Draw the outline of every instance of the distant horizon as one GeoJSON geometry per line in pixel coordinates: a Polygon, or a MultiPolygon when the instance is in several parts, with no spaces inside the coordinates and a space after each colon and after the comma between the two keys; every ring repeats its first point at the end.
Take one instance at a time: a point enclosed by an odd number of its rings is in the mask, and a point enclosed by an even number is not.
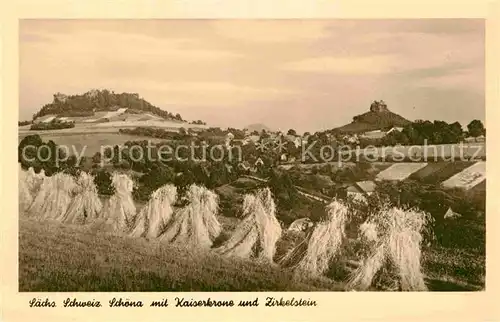
{"type": "Polygon", "coordinates": [[[391,111],[411,121],[419,119],[458,122],[464,127],[475,118],[485,122],[484,71],[484,19],[327,20],[231,20],[20,20],[20,59],[19,120],[29,120],[42,106],[51,102],[56,91],[68,95],[82,94],[93,89],[107,89],[116,93],[136,93],[150,103],[191,121],[200,119],[210,126],[243,128],[252,124],[262,124],[274,130],[286,131],[291,128],[301,133],[330,129],[350,123],[355,115],[367,112],[373,100],[384,100],[391,111]]]}

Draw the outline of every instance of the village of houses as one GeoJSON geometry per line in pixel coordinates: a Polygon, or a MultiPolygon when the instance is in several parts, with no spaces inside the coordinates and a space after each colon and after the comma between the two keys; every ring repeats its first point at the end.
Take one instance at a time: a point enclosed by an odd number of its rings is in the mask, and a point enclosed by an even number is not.
{"type": "MultiPolygon", "coordinates": [[[[142,131],[148,126],[172,133],[183,132],[189,137],[197,137],[206,143],[205,138],[214,138],[228,149],[239,146],[243,149],[243,156],[237,165],[238,170],[254,180],[265,180],[265,170],[274,167],[289,172],[295,172],[305,176],[312,176],[323,182],[319,187],[304,188],[302,184],[294,182],[299,193],[308,198],[325,203],[332,199],[331,186],[343,190],[346,195],[360,201],[364,200],[376,190],[378,182],[385,181],[400,182],[411,179],[423,180],[428,177],[434,176],[442,188],[460,188],[466,190],[485,186],[486,173],[485,150],[485,135],[464,137],[460,143],[465,158],[477,157],[477,161],[455,162],[447,162],[434,157],[450,157],[459,144],[448,144],[421,146],[410,146],[398,144],[384,145],[383,138],[403,132],[403,126],[392,126],[361,131],[337,131],[333,130],[314,133],[305,132],[301,135],[292,129],[285,131],[273,131],[259,124],[251,129],[233,129],[208,128],[200,121],[187,124],[184,120],[173,127],[171,122],[162,121],[150,114],[138,114],[128,113],[126,108],[109,112],[100,112],[100,119],[70,118],[77,126],[73,129],[56,130],[59,132],[77,132],[83,129],[100,130],[133,127],[139,132],[129,134],[143,135],[142,131]],[[342,168],[357,167],[361,157],[374,157],[364,175],[354,176],[347,182],[339,182],[329,173],[315,174],[321,167],[332,166],[336,171],[342,168]],[[315,144],[316,157],[323,146],[328,146],[321,158],[314,160],[307,151],[315,144]],[[391,157],[397,152],[415,159],[394,161],[391,157]],[[365,143],[379,141],[379,145],[370,147],[365,143]],[[336,160],[330,150],[338,154],[336,160]],[[355,158],[349,158],[354,154],[355,158]],[[480,150],[477,155],[478,146],[480,150]]],[[[390,112],[383,101],[374,101],[370,107],[370,111],[362,115],[371,114],[376,120],[384,118],[390,112]]],[[[54,122],[54,116],[37,119],[36,122],[54,122]]],[[[58,122],[68,122],[67,118],[58,118],[58,122]]],[[[19,131],[35,132],[21,127],[19,131]]],[[[353,126],[354,122],[346,126],[353,126]]]]}
{"type": "MultiPolygon", "coordinates": [[[[343,190],[346,196],[358,201],[364,201],[376,191],[377,183],[382,181],[399,182],[411,179],[422,179],[434,175],[439,179],[438,185],[444,189],[460,188],[466,191],[476,189],[483,190],[485,186],[486,172],[485,151],[481,151],[479,160],[462,162],[459,166],[446,164],[446,162],[426,162],[395,162],[375,161],[369,171],[372,175],[369,180],[361,180],[348,183],[340,183],[332,181],[328,176],[323,176],[329,185],[334,185],[343,190]]],[[[267,131],[263,135],[245,130],[245,136],[241,139],[236,139],[234,133],[228,132],[225,137],[225,144],[228,149],[236,145],[246,146],[252,143],[265,154],[267,148],[269,151],[278,150],[291,144],[296,148],[292,154],[285,149],[280,150],[276,164],[281,170],[290,171],[297,169],[305,175],[310,174],[325,164],[339,162],[305,162],[301,153],[311,142],[311,135],[307,132],[303,135],[297,135],[292,129],[287,133],[279,131],[273,132],[267,131]]],[[[387,130],[380,129],[359,133],[335,135],[331,133],[325,133],[328,142],[335,146],[344,145],[354,148],[364,139],[371,140],[380,139],[396,131],[401,132],[404,128],[394,126],[387,130]]],[[[259,175],[259,169],[267,167],[262,157],[258,157],[252,161],[244,160],[238,164],[239,169],[247,174],[250,179],[264,181],[259,175]]],[[[306,189],[296,184],[297,191],[304,196],[327,204],[332,196],[317,189],[306,189]]],[[[477,137],[465,137],[462,143],[466,147],[476,144],[484,149],[486,138],[482,135],[477,137]]],[[[444,218],[461,216],[449,206],[444,218]]],[[[290,227],[301,228],[308,223],[300,221],[290,227]]],[[[393,147],[383,147],[381,148],[400,149],[404,152],[405,147],[398,144],[393,147]]],[[[449,148],[458,145],[443,145],[445,154],[450,152],[449,148]]],[[[422,154],[424,147],[419,146],[413,155],[422,154]]],[[[345,166],[356,166],[354,162],[346,162],[345,166]]],[[[470,157],[474,154],[472,150],[464,152],[470,157]]]]}

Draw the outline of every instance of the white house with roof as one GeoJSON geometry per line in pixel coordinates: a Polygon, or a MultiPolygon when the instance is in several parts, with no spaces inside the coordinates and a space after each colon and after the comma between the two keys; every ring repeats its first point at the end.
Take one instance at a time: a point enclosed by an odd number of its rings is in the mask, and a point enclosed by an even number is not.
{"type": "Polygon", "coordinates": [[[356,182],[351,185],[347,187],[346,192],[347,192],[347,196],[359,201],[366,201],[366,197],[370,195],[375,191],[376,185],[373,181],[362,181],[356,182]]]}
{"type": "MultiPolygon", "coordinates": [[[[302,138],[299,136],[286,134],[284,137],[286,141],[291,142],[298,148],[299,147],[304,143],[302,138]]],[[[308,141],[304,142],[307,143],[307,142],[308,141]]]]}
{"type": "Polygon", "coordinates": [[[300,140],[300,145],[298,146],[303,145],[304,145],[304,146],[308,144],[308,142],[310,135],[305,135],[301,137],[300,140]]]}
{"type": "Polygon", "coordinates": [[[260,136],[258,135],[248,135],[250,136],[246,136],[242,141],[242,145],[246,145],[250,143],[255,143],[259,141],[260,140],[260,136]]]}
{"type": "Polygon", "coordinates": [[[305,217],[306,218],[301,218],[296,220],[288,227],[288,231],[292,231],[299,232],[304,231],[313,226],[313,223],[309,218],[305,217]]]}
{"type": "Polygon", "coordinates": [[[238,168],[241,170],[245,171],[249,171],[251,169],[251,165],[246,161],[245,161],[238,163],[238,168]]]}
{"type": "Polygon", "coordinates": [[[369,131],[362,134],[360,136],[364,138],[373,139],[378,139],[383,138],[386,134],[387,133],[381,130],[372,130],[374,131],[369,131]]]}
{"type": "Polygon", "coordinates": [[[458,213],[453,211],[451,207],[450,206],[444,216],[444,219],[453,219],[462,217],[462,215],[458,213]]]}
{"type": "Polygon", "coordinates": [[[386,132],[386,134],[392,133],[392,132],[396,131],[401,132],[403,131],[403,127],[392,127],[391,129],[386,132]]]}
{"type": "Polygon", "coordinates": [[[263,160],[259,157],[254,164],[255,168],[256,167],[264,165],[264,164],[263,160]]]}
{"type": "Polygon", "coordinates": [[[476,137],[476,142],[485,142],[486,138],[484,135],[479,135],[481,136],[476,137]]]}
{"type": "Polygon", "coordinates": [[[359,139],[357,134],[352,134],[354,135],[344,135],[342,139],[346,142],[351,143],[359,143],[359,139]]]}

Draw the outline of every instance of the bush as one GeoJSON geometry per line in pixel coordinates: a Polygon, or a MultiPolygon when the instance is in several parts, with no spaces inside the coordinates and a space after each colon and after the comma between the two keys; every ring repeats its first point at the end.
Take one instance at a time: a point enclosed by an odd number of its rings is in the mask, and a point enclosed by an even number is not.
{"type": "Polygon", "coordinates": [[[142,201],[147,201],[153,191],[168,183],[173,183],[175,174],[172,169],[166,166],[154,164],[151,169],[139,178],[138,185],[134,188],[133,195],[135,200],[142,201]]]}
{"type": "Polygon", "coordinates": [[[126,160],[122,160],[118,165],[118,167],[124,170],[129,170],[131,167],[130,163],[126,160]]]}
{"type": "Polygon", "coordinates": [[[68,122],[60,121],[55,119],[50,122],[45,123],[45,122],[36,123],[31,125],[30,130],[56,130],[61,129],[72,128],[76,127],[74,122],[68,122]]]}
{"type": "Polygon", "coordinates": [[[244,199],[240,196],[234,197],[228,197],[223,195],[219,195],[219,206],[221,214],[226,217],[235,217],[239,219],[242,214],[242,210],[241,206],[244,199]]]}
{"type": "Polygon", "coordinates": [[[124,134],[139,136],[158,138],[162,139],[171,140],[181,140],[186,136],[176,132],[164,130],[164,129],[144,127],[137,127],[133,129],[119,129],[119,133],[124,134]]]}
{"type": "Polygon", "coordinates": [[[25,126],[33,123],[33,121],[18,121],[18,126],[25,126]]]}
{"type": "Polygon", "coordinates": [[[18,146],[18,161],[22,167],[26,169],[32,166],[37,172],[43,169],[47,175],[51,175],[68,167],[68,161],[70,162],[75,161],[71,158],[66,161],[60,161],[66,159],[66,155],[64,150],[62,150],[51,140],[47,142],[43,142],[39,135],[29,135],[22,139],[18,146]],[[55,161],[59,160],[57,164],[55,161]]]}

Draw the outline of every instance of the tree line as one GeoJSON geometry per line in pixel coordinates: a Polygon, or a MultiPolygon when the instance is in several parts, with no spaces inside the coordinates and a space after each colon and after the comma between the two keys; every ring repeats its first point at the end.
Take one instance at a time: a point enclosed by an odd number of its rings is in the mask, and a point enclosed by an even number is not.
{"type": "Polygon", "coordinates": [[[76,124],[72,121],[63,121],[56,119],[54,119],[49,122],[44,122],[34,123],[30,126],[30,130],[56,130],[61,129],[74,128],[76,124]]]}
{"type": "Polygon", "coordinates": [[[409,145],[440,144],[454,144],[462,142],[467,137],[478,137],[482,135],[486,135],[486,130],[483,124],[480,120],[472,120],[467,126],[467,131],[463,130],[462,126],[459,122],[449,123],[437,120],[433,122],[426,120],[418,120],[403,127],[402,131],[392,131],[382,138],[376,139],[360,138],[360,145],[393,146],[398,144],[405,145],[409,145]]]}

